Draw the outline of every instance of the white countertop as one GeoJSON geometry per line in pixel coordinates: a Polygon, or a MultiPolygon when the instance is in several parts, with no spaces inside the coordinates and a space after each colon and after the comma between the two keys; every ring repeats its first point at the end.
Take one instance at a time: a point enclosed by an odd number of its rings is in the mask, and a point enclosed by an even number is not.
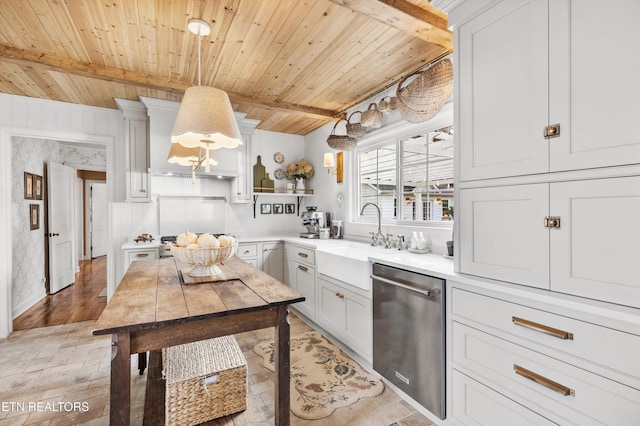
{"type": "Polygon", "coordinates": [[[372,247],[368,244],[349,240],[326,240],[301,238],[297,236],[270,235],[261,237],[247,236],[237,239],[241,242],[283,241],[316,249],[323,249],[345,245],[365,247],[376,252],[368,258],[372,262],[377,262],[423,274],[449,280],[481,290],[502,294],[507,297],[526,298],[533,302],[550,303],[590,314],[604,315],[611,318],[640,326],[640,310],[637,309],[545,290],[463,274],[454,272],[454,263],[452,258],[445,257],[440,254],[415,254],[408,251],[399,251],[395,249],[385,249],[381,247],[372,247]]]}

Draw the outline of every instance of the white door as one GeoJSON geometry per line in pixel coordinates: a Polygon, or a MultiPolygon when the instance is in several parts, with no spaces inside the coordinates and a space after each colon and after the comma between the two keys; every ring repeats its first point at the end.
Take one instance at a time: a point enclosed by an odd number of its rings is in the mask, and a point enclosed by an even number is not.
{"type": "Polygon", "coordinates": [[[560,228],[550,230],[551,246],[551,290],[640,308],[640,220],[640,176],[631,177],[552,183],[550,193],[550,214],[561,218],[560,228]]]}
{"type": "Polygon", "coordinates": [[[507,0],[498,3],[475,18],[459,27],[459,114],[460,120],[454,129],[459,140],[460,180],[469,180],[536,173],[548,171],[548,143],[543,136],[543,130],[548,123],[548,5],[546,0],[507,0]]]}
{"type": "Polygon", "coordinates": [[[640,14],[640,2],[631,0],[607,0],[606,5],[608,10],[615,11],[616,21],[614,25],[607,25],[604,31],[593,31],[602,25],[603,19],[602,0],[586,0],[560,1],[554,0],[549,2],[550,36],[549,44],[550,52],[550,124],[557,123],[561,124],[560,137],[549,140],[551,171],[588,168],[636,163],[640,163],[640,101],[640,85],[637,80],[640,73],[640,60],[637,54],[640,37],[640,26],[637,21],[640,14]],[[600,60],[595,60],[593,52],[607,52],[600,60]]]}
{"type": "Polygon", "coordinates": [[[51,162],[48,166],[48,211],[49,253],[50,293],[56,293],[74,282],[75,273],[74,230],[75,226],[74,199],[75,174],[73,169],[67,166],[51,162]]]}
{"type": "Polygon", "coordinates": [[[106,213],[107,208],[106,195],[106,183],[90,183],[90,211],[91,249],[91,258],[94,258],[106,255],[107,226],[106,213]]]}
{"type": "Polygon", "coordinates": [[[548,184],[539,184],[467,189],[460,190],[458,204],[463,215],[459,215],[461,272],[545,289],[549,289],[549,231],[544,225],[544,219],[549,213],[548,184]]]}

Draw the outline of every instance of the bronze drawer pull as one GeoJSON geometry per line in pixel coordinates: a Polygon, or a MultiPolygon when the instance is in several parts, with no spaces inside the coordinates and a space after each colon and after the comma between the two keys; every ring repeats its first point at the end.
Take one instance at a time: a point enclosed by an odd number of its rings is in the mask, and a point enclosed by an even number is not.
{"type": "Polygon", "coordinates": [[[573,340],[573,333],[568,332],[540,324],[517,317],[513,316],[511,321],[516,325],[521,326],[527,328],[543,333],[565,340],[573,340]]]}
{"type": "Polygon", "coordinates": [[[335,296],[341,299],[344,299],[344,295],[338,292],[337,293],[336,291],[335,296]]]}
{"type": "Polygon", "coordinates": [[[308,254],[300,252],[299,251],[298,256],[305,258],[308,258],[308,254]]]}
{"type": "Polygon", "coordinates": [[[135,256],[140,257],[147,257],[148,255],[148,253],[139,253],[135,256]]]}
{"type": "Polygon", "coordinates": [[[542,376],[519,366],[515,364],[513,366],[515,373],[521,376],[533,381],[546,387],[554,391],[566,396],[575,396],[575,391],[572,389],[542,376]]]}
{"type": "Polygon", "coordinates": [[[300,265],[298,265],[298,269],[303,270],[301,271],[307,272],[308,270],[308,268],[304,266],[300,265]]]}

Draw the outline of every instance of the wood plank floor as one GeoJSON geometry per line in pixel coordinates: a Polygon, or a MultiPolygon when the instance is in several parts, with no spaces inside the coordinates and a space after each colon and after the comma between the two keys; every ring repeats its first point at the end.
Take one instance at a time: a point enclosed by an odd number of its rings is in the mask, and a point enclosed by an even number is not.
{"type": "MultiPolygon", "coordinates": [[[[109,426],[110,398],[110,361],[111,353],[110,336],[91,336],[95,320],[13,332],[7,339],[0,339],[0,397],[4,401],[16,403],[0,411],[0,425],[20,426],[25,425],[64,425],[109,426]],[[56,404],[77,405],[67,409],[45,409],[34,404],[56,404]]],[[[274,402],[275,374],[263,366],[263,359],[252,350],[261,341],[274,338],[274,328],[268,328],[235,335],[247,361],[247,411],[221,418],[207,424],[217,426],[274,426],[274,402]]],[[[317,420],[304,420],[291,414],[291,426],[433,426],[432,422],[423,416],[386,386],[383,393],[375,397],[363,399],[350,406],[337,409],[331,416],[317,420]]],[[[143,426],[145,391],[148,370],[139,376],[134,354],[131,369],[131,425],[143,426]]],[[[292,314],[290,318],[292,335],[311,330],[310,326],[301,319],[292,314]]]]}
{"type": "Polygon", "coordinates": [[[107,301],[107,297],[98,297],[102,290],[106,288],[106,255],[95,259],[80,262],[80,272],[76,274],[74,284],[52,295],[48,295],[15,319],[12,326],[15,331],[55,325],[66,324],[97,319],[103,311],[107,301]]]}

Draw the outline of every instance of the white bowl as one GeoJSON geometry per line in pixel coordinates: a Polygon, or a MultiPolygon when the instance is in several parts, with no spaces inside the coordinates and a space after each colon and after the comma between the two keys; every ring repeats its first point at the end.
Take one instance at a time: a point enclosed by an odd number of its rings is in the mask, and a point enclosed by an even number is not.
{"type": "Polygon", "coordinates": [[[172,253],[178,260],[194,266],[189,273],[190,276],[197,277],[214,276],[223,272],[215,265],[225,261],[237,253],[237,242],[234,242],[232,245],[220,248],[207,248],[191,249],[174,245],[170,248],[172,253]]]}

